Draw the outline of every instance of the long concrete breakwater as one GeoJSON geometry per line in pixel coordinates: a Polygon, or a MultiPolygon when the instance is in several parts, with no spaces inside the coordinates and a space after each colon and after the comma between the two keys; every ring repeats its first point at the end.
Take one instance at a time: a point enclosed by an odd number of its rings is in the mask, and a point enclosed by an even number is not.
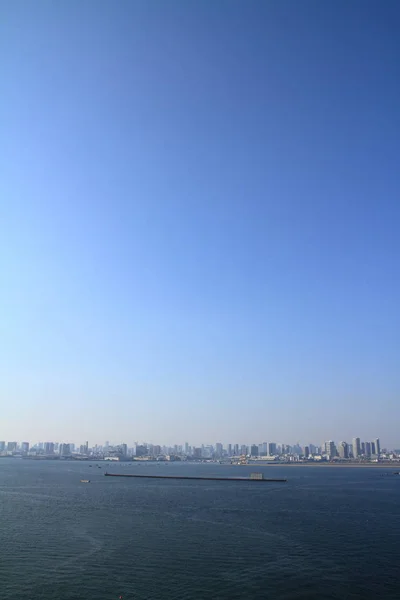
{"type": "Polygon", "coordinates": [[[194,476],[172,475],[157,475],[110,473],[106,472],[104,475],[108,477],[142,478],[156,479],[185,480],[195,480],[218,481],[245,482],[286,482],[288,479],[278,478],[248,477],[216,477],[194,476]]]}

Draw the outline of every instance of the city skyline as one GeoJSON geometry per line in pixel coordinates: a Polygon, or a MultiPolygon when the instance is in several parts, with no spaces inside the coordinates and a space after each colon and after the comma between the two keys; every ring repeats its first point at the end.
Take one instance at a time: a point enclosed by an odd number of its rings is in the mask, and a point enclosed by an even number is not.
{"type": "Polygon", "coordinates": [[[316,463],[331,462],[343,464],[352,463],[374,464],[400,461],[400,449],[383,447],[379,437],[369,441],[363,441],[358,437],[354,437],[352,442],[327,440],[320,445],[309,443],[305,445],[270,442],[245,444],[235,443],[224,444],[220,442],[210,444],[192,445],[188,442],[167,446],[153,443],[137,442],[132,446],[124,442],[114,445],[106,441],[101,445],[95,444],[91,445],[88,440],[81,444],[70,442],[43,442],[32,444],[26,441],[22,442],[0,440],[0,458],[15,457],[37,460],[73,460],[84,461],[91,460],[118,461],[147,460],[154,461],[228,461],[241,465],[256,460],[269,463],[316,463]]]}
{"type": "Polygon", "coordinates": [[[7,445],[12,445],[13,447],[7,449],[12,450],[26,445],[31,448],[38,447],[45,449],[47,445],[56,446],[65,444],[86,449],[96,447],[103,448],[120,446],[121,445],[131,448],[140,445],[164,447],[181,447],[179,448],[208,447],[235,448],[235,453],[238,454],[237,448],[257,446],[258,448],[265,447],[264,452],[269,454],[274,452],[271,448],[283,447],[287,446],[292,447],[315,447],[324,448],[329,454],[328,445],[333,445],[337,450],[342,443],[353,448],[353,453],[357,456],[365,453],[365,444],[373,445],[377,452],[371,452],[378,455],[382,446],[380,437],[372,438],[368,441],[363,438],[358,437],[354,437],[349,441],[337,438],[337,440],[326,440],[319,444],[310,441],[306,442],[301,442],[298,440],[289,444],[288,442],[274,439],[276,441],[266,440],[262,442],[253,440],[250,442],[230,442],[226,443],[222,442],[203,442],[199,444],[194,444],[189,442],[168,444],[143,440],[128,443],[119,441],[115,442],[108,440],[101,443],[87,441],[78,443],[72,439],[58,440],[54,437],[50,440],[42,441],[34,441],[25,439],[24,441],[16,440],[12,441],[0,438],[0,450],[5,450],[7,445]]]}

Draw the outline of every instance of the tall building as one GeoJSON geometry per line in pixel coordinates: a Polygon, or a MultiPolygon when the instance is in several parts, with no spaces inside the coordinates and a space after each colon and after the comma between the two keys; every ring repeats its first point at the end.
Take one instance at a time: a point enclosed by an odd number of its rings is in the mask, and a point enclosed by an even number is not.
{"type": "MultiPolygon", "coordinates": [[[[136,447],[136,456],[141,457],[145,456],[148,454],[148,450],[146,446],[142,444],[137,444],[136,447]]],[[[168,453],[169,455],[169,452],[168,453]]]]}
{"type": "Polygon", "coordinates": [[[231,457],[232,455],[232,444],[228,444],[227,448],[228,456],[231,457]]]}
{"type": "Polygon", "coordinates": [[[212,445],[206,445],[208,446],[203,446],[202,451],[202,457],[205,458],[212,458],[214,450],[212,445]]]}
{"type": "Polygon", "coordinates": [[[215,454],[217,458],[221,458],[223,454],[223,444],[219,442],[218,441],[215,445],[215,454]]]}
{"type": "Polygon", "coordinates": [[[273,442],[269,443],[268,444],[268,454],[269,456],[273,456],[277,454],[277,447],[276,443],[271,443],[273,442]]]}
{"type": "Polygon", "coordinates": [[[154,445],[153,448],[153,456],[156,457],[160,455],[161,455],[161,446],[159,445],[154,445]]]}
{"type": "Polygon", "coordinates": [[[234,455],[237,456],[239,455],[239,444],[235,444],[234,447],[234,455]]]}
{"type": "Polygon", "coordinates": [[[329,459],[335,458],[337,454],[336,449],[336,447],[334,441],[330,440],[328,441],[326,441],[324,445],[325,453],[328,455],[329,459]]]}
{"type": "Polygon", "coordinates": [[[361,442],[361,454],[364,455],[365,455],[365,442],[361,442]]]}
{"type": "Polygon", "coordinates": [[[0,441],[0,452],[3,452],[5,449],[5,445],[6,445],[5,441],[0,441]]]}
{"type": "Polygon", "coordinates": [[[59,452],[60,456],[70,456],[71,454],[71,445],[67,443],[61,443],[59,446],[59,452]]]}
{"type": "Polygon", "coordinates": [[[46,455],[50,455],[54,454],[55,450],[55,446],[54,443],[50,442],[46,442],[44,445],[44,450],[46,455]]]}
{"type": "Polygon", "coordinates": [[[22,452],[27,454],[29,451],[29,442],[22,442],[21,446],[21,450],[22,452]]]}
{"type": "Polygon", "coordinates": [[[375,446],[375,454],[379,456],[381,452],[380,444],[380,440],[381,439],[377,438],[374,440],[375,446]]]}
{"type": "Polygon", "coordinates": [[[369,442],[365,442],[365,455],[368,457],[372,456],[371,455],[371,443],[369,442]]]}
{"type": "Polygon", "coordinates": [[[376,451],[375,442],[371,442],[371,453],[372,455],[376,455],[376,451]]]}
{"type": "Polygon", "coordinates": [[[360,457],[361,455],[361,447],[360,438],[358,437],[354,438],[353,439],[353,457],[356,458],[360,457]]]}
{"type": "Polygon", "coordinates": [[[124,443],[119,446],[122,456],[123,455],[125,458],[127,455],[127,445],[128,444],[124,443]]]}
{"type": "Polygon", "coordinates": [[[266,456],[268,453],[268,443],[266,442],[262,442],[264,443],[259,444],[259,455],[262,456],[266,456]]]}
{"type": "Polygon", "coordinates": [[[247,446],[243,444],[242,443],[240,451],[241,455],[247,455],[247,446]]]}
{"type": "Polygon", "coordinates": [[[8,442],[7,445],[7,451],[12,452],[17,450],[17,442],[8,442]]]}
{"type": "Polygon", "coordinates": [[[304,454],[305,458],[309,458],[310,454],[310,450],[309,446],[305,446],[304,449],[304,454]]]}
{"type": "Polygon", "coordinates": [[[340,458],[343,459],[348,459],[349,457],[349,449],[348,445],[345,441],[341,441],[338,446],[338,453],[340,458]]]}
{"type": "Polygon", "coordinates": [[[184,446],[185,450],[184,451],[187,456],[189,453],[189,443],[187,442],[185,442],[184,446]]]}
{"type": "Polygon", "coordinates": [[[258,456],[258,445],[252,444],[250,450],[251,457],[252,456],[258,456]]]}

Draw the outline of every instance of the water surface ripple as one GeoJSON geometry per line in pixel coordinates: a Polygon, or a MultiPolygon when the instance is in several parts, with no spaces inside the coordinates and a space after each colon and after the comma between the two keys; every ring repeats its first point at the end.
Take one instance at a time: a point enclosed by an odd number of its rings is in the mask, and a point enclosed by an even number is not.
{"type": "MultiPolygon", "coordinates": [[[[237,599],[306,600],[399,599],[400,477],[384,476],[381,469],[305,467],[263,467],[266,476],[287,477],[287,484],[232,483],[228,482],[106,478],[95,462],[85,463],[0,459],[0,600],[116,600],[122,595],[124,600],[233,600],[237,599]],[[80,479],[91,479],[91,484],[81,484],[80,479]]],[[[109,465],[110,470],[124,472],[221,476],[248,475],[255,468],[194,464],[109,465]]]]}

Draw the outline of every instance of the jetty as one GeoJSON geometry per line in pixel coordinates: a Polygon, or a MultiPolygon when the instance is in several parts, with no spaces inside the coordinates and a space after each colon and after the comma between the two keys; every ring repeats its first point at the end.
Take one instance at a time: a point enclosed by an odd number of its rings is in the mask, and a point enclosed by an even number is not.
{"type": "Polygon", "coordinates": [[[216,481],[243,482],[286,482],[288,479],[280,478],[264,478],[263,473],[253,473],[248,477],[219,477],[197,476],[173,475],[156,475],[138,474],[116,473],[111,473],[105,472],[103,476],[110,477],[139,478],[156,479],[181,480],[193,480],[216,481]]]}

